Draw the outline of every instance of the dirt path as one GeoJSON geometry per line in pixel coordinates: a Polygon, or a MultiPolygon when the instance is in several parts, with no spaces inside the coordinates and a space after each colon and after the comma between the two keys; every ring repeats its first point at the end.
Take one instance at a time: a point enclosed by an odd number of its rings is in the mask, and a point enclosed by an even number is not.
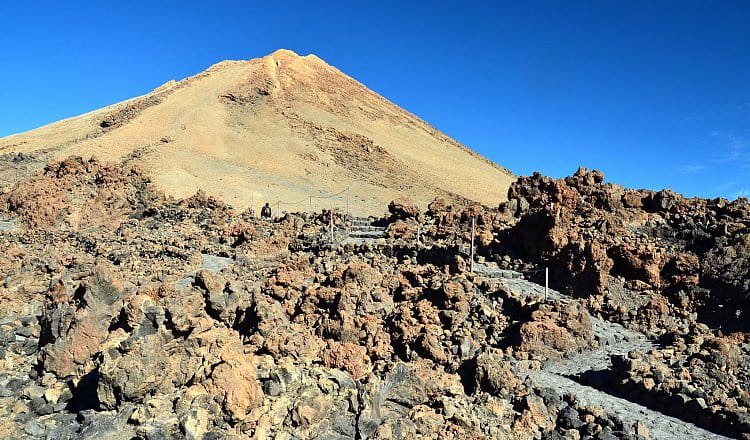
{"type": "Polygon", "coordinates": [[[558,374],[544,370],[539,371],[527,371],[528,376],[537,386],[551,388],[561,393],[572,394],[581,404],[599,406],[618,419],[625,425],[632,425],[639,421],[643,423],[649,430],[651,439],[728,439],[728,438],[702,429],[694,425],[647,408],[641,405],[609,394],[588,386],[582,385],[573,380],[558,374]]]}
{"type": "MultiPolygon", "coordinates": [[[[639,404],[608,393],[606,389],[599,389],[579,383],[574,379],[587,372],[607,371],[611,368],[611,355],[626,354],[633,350],[646,351],[658,348],[641,333],[626,328],[618,324],[592,317],[592,324],[595,336],[600,345],[598,349],[582,353],[560,361],[547,362],[541,370],[530,370],[522,372],[538,386],[551,388],[559,393],[572,395],[582,404],[599,406],[617,418],[625,425],[632,425],[640,421],[648,428],[652,439],[725,439],[729,438],[705,430],[691,423],[672,417],[639,404]]],[[[516,293],[542,299],[544,298],[544,287],[521,278],[521,274],[477,264],[474,270],[482,276],[501,279],[503,286],[516,293]]],[[[549,289],[548,294],[548,301],[570,302],[572,298],[559,292],[549,289]]]]}

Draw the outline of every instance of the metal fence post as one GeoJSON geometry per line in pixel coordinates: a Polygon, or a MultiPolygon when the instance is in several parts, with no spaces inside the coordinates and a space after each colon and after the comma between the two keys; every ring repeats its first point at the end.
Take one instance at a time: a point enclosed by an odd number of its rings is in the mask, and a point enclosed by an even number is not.
{"type": "Polygon", "coordinates": [[[350,215],[350,191],[351,193],[350,187],[347,187],[346,207],[347,211],[347,215],[350,215]]]}
{"type": "Polygon", "coordinates": [[[474,247],[475,227],[475,217],[472,217],[472,221],[471,240],[471,253],[470,251],[471,264],[470,269],[473,274],[474,271],[474,267],[475,251],[474,247]]]}
{"type": "Polygon", "coordinates": [[[333,211],[333,207],[331,207],[329,212],[330,222],[330,239],[332,246],[334,242],[334,228],[333,211]]]}

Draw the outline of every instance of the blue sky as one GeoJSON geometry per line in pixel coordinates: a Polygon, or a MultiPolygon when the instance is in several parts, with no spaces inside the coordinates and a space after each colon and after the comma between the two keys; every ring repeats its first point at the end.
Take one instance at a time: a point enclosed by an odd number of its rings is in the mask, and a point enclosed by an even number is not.
{"type": "Polygon", "coordinates": [[[456,2],[284,2],[281,8],[270,2],[182,2],[0,2],[0,137],[25,130],[148,92],[168,80],[190,76],[223,59],[247,59],[262,56],[282,47],[304,54],[313,53],[482,154],[521,175],[537,170],[559,178],[573,173],[579,165],[604,170],[607,180],[633,187],[671,188],[690,196],[735,198],[750,191],[750,1],[706,1],[456,2]]]}

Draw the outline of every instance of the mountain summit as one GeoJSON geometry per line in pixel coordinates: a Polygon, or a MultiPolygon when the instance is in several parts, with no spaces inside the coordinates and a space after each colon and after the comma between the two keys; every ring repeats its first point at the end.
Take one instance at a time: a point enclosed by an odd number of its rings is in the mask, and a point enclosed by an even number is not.
{"type": "Polygon", "coordinates": [[[281,201],[282,210],[307,210],[311,195],[315,210],[341,204],[343,200],[317,198],[350,189],[352,210],[358,213],[380,213],[388,201],[404,195],[423,205],[439,195],[454,200],[469,199],[493,206],[505,199],[508,186],[514,178],[509,171],[480,156],[314,55],[301,56],[283,49],[262,58],[245,61],[223,61],[198,74],[180,81],[169,81],[149,94],[20,134],[0,138],[0,154],[15,152],[32,153],[40,162],[72,155],[94,156],[102,160],[137,162],[170,196],[187,197],[200,189],[238,207],[281,201]]]}

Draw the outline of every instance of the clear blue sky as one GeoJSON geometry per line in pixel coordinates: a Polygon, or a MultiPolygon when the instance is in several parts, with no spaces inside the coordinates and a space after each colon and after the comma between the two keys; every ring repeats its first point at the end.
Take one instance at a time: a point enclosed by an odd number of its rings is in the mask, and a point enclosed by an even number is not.
{"type": "Polygon", "coordinates": [[[223,59],[247,59],[262,56],[282,47],[304,54],[314,53],[482,154],[521,175],[538,170],[558,178],[573,173],[579,165],[604,170],[608,180],[633,187],[672,188],[688,195],[733,197],[750,194],[750,2],[725,0],[510,2],[328,2],[268,2],[194,2],[187,0],[176,2],[1,2],[0,10],[0,136],[26,130],[148,92],[168,80],[190,76],[223,59]]]}

